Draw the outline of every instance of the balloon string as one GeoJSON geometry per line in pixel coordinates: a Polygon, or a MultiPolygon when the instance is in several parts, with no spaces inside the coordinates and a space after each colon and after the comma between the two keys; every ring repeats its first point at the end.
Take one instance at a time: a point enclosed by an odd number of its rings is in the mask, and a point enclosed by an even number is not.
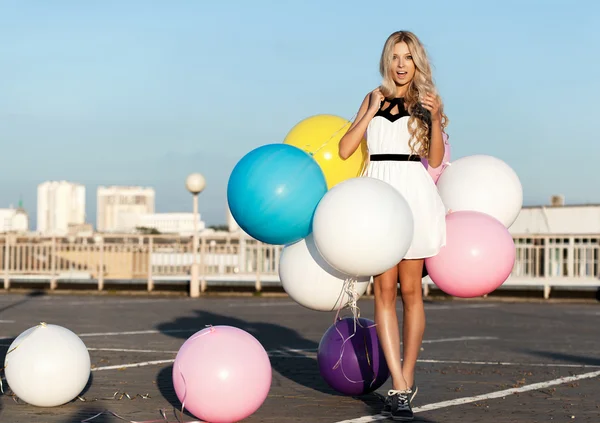
{"type": "Polygon", "coordinates": [[[164,423],[169,421],[168,420],[164,411],[165,410],[160,410],[161,414],[163,418],[159,420],[153,420],[142,422],[138,421],[128,420],[117,414],[111,411],[106,410],[99,413],[87,419],[81,421],[81,423],[85,423],[90,422],[94,420],[103,415],[111,415],[117,418],[117,419],[131,423],[155,423],[160,422],[164,423]]]}
{"type": "Polygon", "coordinates": [[[132,401],[138,398],[145,399],[150,399],[150,394],[137,394],[132,397],[132,396],[125,392],[116,391],[112,397],[96,398],[92,399],[88,399],[84,397],[80,396],[77,397],[80,401],[85,402],[92,402],[106,400],[121,400],[125,397],[132,401]]]}
{"type": "MultiPolygon", "coordinates": [[[[136,394],[132,397],[129,393],[125,392],[116,391],[111,397],[105,397],[89,399],[81,396],[75,397],[82,402],[91,402],[102,401],[115,400],[119,401],[126,397],[128,399],[132,401],[138,398],[145,399],[151,399],[150,394],[136,394]]],[[[4,396],[12,397],[15,402],[20,405],[24,405],[28,403],[24,402],[19,402],[20,400],[16,394],[10,390],[10,392],[3,392],[4,396]]]]}
{"type": "MultiPolygon", "coordinates": [[[[111,415],[123,421],[130,423],[173,423],[168,420],[164,409],[159,410],[163,419],[158,420],[138,421],[128,420],[111,411],[107,410],[100,413],[85,420],[81,421],[81,423],[87,423],[105,414],[111,415]]],[[[181,399],[182,405],[181,410],[174,410],[174,414],[176,419],[176,423],[208,423],[201,420],[196,420],[188,422],[184,422],[183,418],[187,393],[185,377],[181,371],[181,367],[178,364],[179,373],[183,380],[184,392],[182,400],[181,399]]],[[[210,329],[207,331],[197,333],[191,337],[186,342],[194,341],[196,339],[203,336],[214,333],[217,329],[210,325],[205,326],[210,329]]]]}
{"type": "MultiPolygon", "coordinates": [[[[178,362],[179,375],[181,375],[183,382],[184,390],[184,394],[182,400],[182,406],[180,412],[181,418],[181,423],[183,423],[183,415],[185,407],[185,403],[187,395],[187,387],[184,375],[178,362]]],[[[217,330],[211,325],[206,326],[210,329],[205,332],[200,332],[192,336],[189,340],[189,342],[193,341],[198,338],[213,333],[217,330]]]]}
{"type": "MultiPolygon", "coordinates": [[[[345,379],[352,383],[362,383],[366,380],[355,381],[349,378],[346,374],[343,367],[343,359],[346,343],[356,335],[357,331],[357,325],[363,328],[365,328],[360,321],[360,309],[357,304],[359,296],[356,286],[357,280],[352,278],[347,278],[344,283],[343,290],[348,297],[348,300],[346,304],[341,304],[338,308],[334,320],[334,327],[343,340],[340,350],[340,356],[338,360],[332,368],[334,370],[339,367],[345,379]],[[346,307],[351,310],[353,317],[353,331],[351,335],[345,338],[341,331],[338,328],[337,323],[341,321],[340,316],[341,310],[346,307]]],[[[365,338],[364,343],[369,367],[373,375],[373,378],[370,383],[371,387],[376,380],[376,376],[368,353],[368,349],[365,338]]],[[[377,326],[375,324],[365,327],[370,328],[377,326]]]]}
{"type": "Polygon", "coordinates": [[[201,420],[197,420],[186,422],[184,422],[183,418],[177,415],[177,414],[174,410],[174,413],[176,420],[175,422],[170,422],[168,418],[164,409],[161,409],[160,412],[162,418],[153,420],[139,421],[129,420],[119,415],[114,412],[107,410],[101,412],[87,419],[80,421],[82,423],[87,423],[92,421],[103,415],[111,415],[116,418],[129,423],[208,423],[201,420]]]}
{"type": "MultiPolygon", "coordinates": [[[[315,150],[309,154],[313,155],[317,153],[324,148],[333,140],[336,135],[350,124],[351,126],[351,121],[348,121],[341,127],[331,135],[331,137],[315,150]]],[[[352,119],[349,120],[353,120],[356,116],[355,114],[352,119]]]]}
{"type": "Polygon", "coordinates": [[[343,125],[330,136],[331,137],[313,151],[309,151],[310,144],[305,144],[304,147],[305,151],[312,156],[313,156],[327,146],[334,138],[337,134],[350,124],[351,126],[351,121],[357,116],[357,112],[350,120],[343,125]]]}

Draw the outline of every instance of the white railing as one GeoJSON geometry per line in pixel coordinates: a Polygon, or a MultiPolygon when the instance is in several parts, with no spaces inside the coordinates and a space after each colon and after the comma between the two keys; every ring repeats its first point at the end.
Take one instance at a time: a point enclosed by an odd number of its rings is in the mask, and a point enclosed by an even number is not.
{"type": "Polygon", "coordinates": [[[544,291],[544,297],[548,298],[552,287],[565,287],[581,289],[598,289],[600,285],[600,234],[575,235],[571,234],[555,234],[551,235],[513,235],[516,247],[517,258],[510,278],[502,287],[521,286],[535,286],[542,287],[544,291]]]}
{"type": "MultiPolygon", "coordinates": [[[[194,256],[191,237],[156,235],[117,235],[97,234],[92,237],[47,237],[0,234],[0,268],[5,289],[10,289],[12,281],[48,281],[50,289],[55,289],[59,283],[86,283],[96,285],[98,290],[103,290],[105,283],[124,281],[146,283],[148,291],[152,291],[157,283],[189,283],[191,266],[194,256]]],[[[516,247],[517,259],[510,278],[503,287],[530,286],[542,287],[547,298],[552,286],[567,286],[588,289],[600,287],[600,234],[582,235],[513,235],[516,247]]],[[[263,284],[279,284],[278,266],[281,247],[267,245],[237,233],[215,233],[200,236],[196,259],[200,266],[201,290],[206,290],[207,285],[243,285],[254,284],[256,290],[261,290],[263,284]]],[[[424,283],[425,294],[433,283],[424,283]]]]}

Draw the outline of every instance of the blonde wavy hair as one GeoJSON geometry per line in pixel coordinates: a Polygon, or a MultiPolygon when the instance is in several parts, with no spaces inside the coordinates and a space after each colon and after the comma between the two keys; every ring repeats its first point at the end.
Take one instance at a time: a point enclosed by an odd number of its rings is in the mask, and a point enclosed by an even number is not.
{"type": "MultiPolygon", "coordinates": [[[[409,145],[413,153],[425,158],[429,154],[430,134],[430,115],[428,110],[424,109],[419,100],[429,92],[437,96],[441,104],[441,101],[434,84],[430,65],[425,48],[416,35],[408,31],[396,31],[389,36],[384,45],[380,61],[380,72],[383,79],[380,89],[383,95],[388,99],[395,97],[397,88],[392,78],[390,69],[393,58],[393,52],[395,45],[402,42],[406,43],[411,54],[416,68],[414,76],[404,97],[404,103],[410,115],[408,124],[411,137],[409,145]]],[[[447,127],[448,119],[443,110],[443,103],[440,108],[442,131],[447,127]]]]}

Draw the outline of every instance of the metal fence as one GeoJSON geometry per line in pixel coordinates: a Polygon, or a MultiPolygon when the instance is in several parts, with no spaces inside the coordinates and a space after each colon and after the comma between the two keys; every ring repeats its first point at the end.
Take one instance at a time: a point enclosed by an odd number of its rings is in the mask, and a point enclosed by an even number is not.
{"type": "MultiPolygon", "coordinates": [[[[189,283],[191,267],[194,260],[193,241],[191,237],[156,235],[117,235],[97,234],[92,237],[47,237],[6,234],[0,236],[0,268],[3,273],[4,288],[9,289],[13,281],[30,281],[47,282],[52,290],[59,284],[86,283],[96,285],[98,290],[103,290],[108,282],[144,283],[151,292],[157,283],[189,283]]],[[[579,288],[597,288],[600,284],[600,235],[567,235],[533,235],[513,236],[516,248],[516,261],[510,278],[503,286],[533,286],[542,287],[547,298],[552,286],[565,286],[579,288]]],[[[233,233],[200,234],[195,258],[199,264],[201,291],[206,290],[208,285],[253,285],[259,292],[264,284],[279,285],[278,268],[281,247],[264,244],[241,234],[233,233]]],[[[425,281],[425,294],[434,283],[425,281]]]]}

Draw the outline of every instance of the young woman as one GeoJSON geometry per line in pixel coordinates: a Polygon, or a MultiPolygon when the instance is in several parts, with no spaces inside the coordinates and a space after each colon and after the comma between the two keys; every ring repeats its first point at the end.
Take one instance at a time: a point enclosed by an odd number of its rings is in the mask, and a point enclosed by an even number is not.
{"type": "Polygon", "coordinates": [[[432,179],[420,161],[420,157],[426,157],[432,167],[439,167],[444,155],[443,132],[447,122],[441,101],[435,89],[426,52],[418,38],[412,32],[400,31],[390,35],[384,46],[380,62],[380,70],[383,80],[382,85],[366,96],[351,127],[340,141],[339,154],[344,159],[348,158],[358,147],[365,133],[369,152],[369,161],[364,176],[380,179],[395,187],[409,203],[414,216],[414,237],[408,252],[398,265],[374,277],[375,317],[378,335],[392,377],[393,387],[388,393],[382,413],[389,415],[395,420],[413,420],[411,402],[417,391],[414,372],[425,328],[425,316],[422,295],[422,277],[424,258],[436,255],[446,241],[445,208],[432,179]],[[397,285],[399,281],[403,308],[403,356],[401,362],[399,328],[396,310],[397,285]]]}

